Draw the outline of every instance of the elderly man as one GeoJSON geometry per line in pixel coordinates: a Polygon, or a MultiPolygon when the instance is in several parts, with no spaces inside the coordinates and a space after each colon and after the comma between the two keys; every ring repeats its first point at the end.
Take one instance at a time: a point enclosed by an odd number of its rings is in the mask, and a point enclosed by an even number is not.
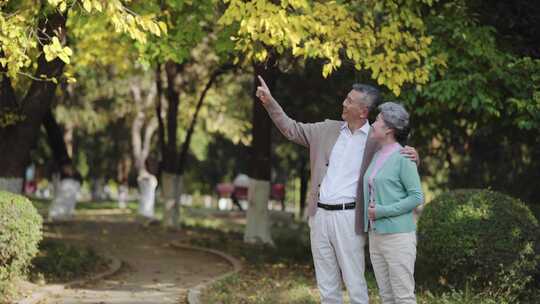
{"type": "MultiPolygon", "coordinates": [[[[343,102],[342,121],[327,120],[315,123],[299,123],[288,117],[272,95],[264,80],[259,76],[261,85],[257,87],[256,95],[281,133],[290,140],[309,148],[311,175],[311,190],[308,196],[308,209],[311,245],[317,281],[322,303],[342,303],[342,278],[348,291],[351,303],[369,304],[368,295],[364,274],[365,265],[364,248],[367,237],[363,231],[364,221],[362,177],[378,146],[376,142],[368,140],[370,129],[368,118],[369,111],[379,102],[380,94],[377,89],[369,85],[355,84],[343,102]]],[[[418,156],[413,148],[407,147],[401,152],[416,161],[418,156]]]]}

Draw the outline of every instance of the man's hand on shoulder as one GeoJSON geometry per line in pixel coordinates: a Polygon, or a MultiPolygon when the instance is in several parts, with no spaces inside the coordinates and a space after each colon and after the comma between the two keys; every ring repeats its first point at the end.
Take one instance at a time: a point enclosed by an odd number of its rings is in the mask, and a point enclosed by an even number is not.
{"type": "Polygon", "coordinates": [[[258,78],[261,84],[261,85],[257,87],[256,91],[256,95],[261,101],[264,106],[266,104],[273,98],[270,91],[263,78],[259,75],[258,74],[258,78]]]}
{"type": "Polygon", "coordinates": [[[400,153],[406,157],[410,159],[414,162],[415,162],[418,167],[420,163],[419,155],[415,148],[414,147],[406,146],[400,150],[400,153]]]}

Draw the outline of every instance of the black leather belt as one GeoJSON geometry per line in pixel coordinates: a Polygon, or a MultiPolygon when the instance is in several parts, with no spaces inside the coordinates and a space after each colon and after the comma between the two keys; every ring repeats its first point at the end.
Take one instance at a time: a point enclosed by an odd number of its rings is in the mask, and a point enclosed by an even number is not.
{"type": "Polygon", "coordinates": [[[342,204],[325,204],[318,202],[317,205],[318,207],[323,209],[332,211],[335,210],[339,210],[354,209],[356,204],[357,203],[353,202],[342,204]]]}

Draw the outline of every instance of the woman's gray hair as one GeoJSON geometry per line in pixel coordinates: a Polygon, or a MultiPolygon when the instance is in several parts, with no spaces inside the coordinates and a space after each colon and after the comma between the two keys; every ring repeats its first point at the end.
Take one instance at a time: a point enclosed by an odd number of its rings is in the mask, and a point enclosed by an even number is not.
{"type": "Polygon", "coordinates": [[[400,142],[406,140],[409,132],[409,113],[405,110],[404,106],[396,102],[386,102],[378,106],[379,111],[382,115],[382,118],[386,125],[388,127],[394,130],[396,139],[400,142]]]}

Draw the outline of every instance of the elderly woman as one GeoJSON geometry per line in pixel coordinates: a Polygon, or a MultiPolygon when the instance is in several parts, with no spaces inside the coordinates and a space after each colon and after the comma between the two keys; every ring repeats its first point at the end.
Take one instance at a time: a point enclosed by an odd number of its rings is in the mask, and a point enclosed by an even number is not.
{"type": "Polygon", "coordinates": [[[363,183],[365,196],[365,231],[369,233],[369,242],[370,256],[379,290],[383,304],[403,304],[416,303],[415,293],[414,268],[416,256],[416,227],[412,211],[424,200],[416,164],[398,152],[402,147],[399,142],[406,138],[408,134],[409,115],[402,105],[392,102],[386,102],[377,107],[380,111],[369,135],[380,144],[381,148],[375,155],[365,174],[363,183]]]}

